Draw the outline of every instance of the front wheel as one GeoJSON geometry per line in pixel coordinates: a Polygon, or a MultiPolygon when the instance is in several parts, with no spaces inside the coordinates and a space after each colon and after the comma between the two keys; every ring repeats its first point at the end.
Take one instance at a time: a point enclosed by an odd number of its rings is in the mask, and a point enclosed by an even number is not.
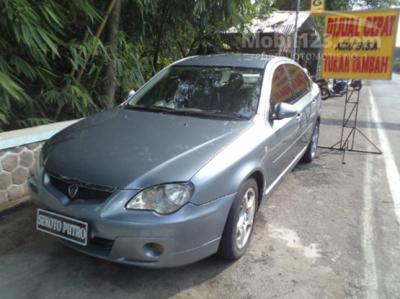
{"type": "Polygon", "coordinates": [[[258,189],[256,181],[252,178],[250,178],[243,183],[240,188],[238,193],[237,193],[226,222],[223,234],[218,251],[218,255],[223,258],[233,260],[239,259],[245,252],[248,246],[251,235],[252,234],[255,215],[258,203],[258,189]]]}
{"type": "Polygon", "coordinates": [[[318,142],[319,136],[319,121],[317,121],[316,126],[315,124],[311,140],[303,157],[302,158],[302,162],[309,163],[315,158],[317,151],[318,142]]]}
{"type": "Polygon", "coordinates": [[[329,98],[330,94],[329,90],[326,88],[322,88],[320,89],[321,93],[321,99],[323,100],[327,100],[329,98]]]}

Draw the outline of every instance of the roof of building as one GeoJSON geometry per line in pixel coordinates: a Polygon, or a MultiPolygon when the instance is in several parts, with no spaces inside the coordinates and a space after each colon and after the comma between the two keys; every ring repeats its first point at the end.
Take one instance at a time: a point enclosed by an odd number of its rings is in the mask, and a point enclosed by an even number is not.
{"type": "MultiPolygon", "coordinates": [[[[266,18],[256,18],[252,20],[248,26],[248,30],[252,33],[262,32],[265,33],[279,33],[285,35],[289,35],[295,32],[295,27],[296,11],[277,11],[272,13],[266,18]]],[[[300,11],[299,14],[297,26],[297,29],[314,29],[314,23],[310,15],[310,11],[300,11]]],[[[226,33],[236,33],[238,32],[237,28],[233,27],[227,30],[226,33]]]]}
{"type": "Polygon", "coordinates": [[[196,56],[190,57],[180,61],[174,64],[180,66],[201,66],[236,67],[253,68],[264,69],[266,65],[274,56],[265,55],[261,54],[250,54],[228,53],[223,54],[219,54],[196,56]]]}

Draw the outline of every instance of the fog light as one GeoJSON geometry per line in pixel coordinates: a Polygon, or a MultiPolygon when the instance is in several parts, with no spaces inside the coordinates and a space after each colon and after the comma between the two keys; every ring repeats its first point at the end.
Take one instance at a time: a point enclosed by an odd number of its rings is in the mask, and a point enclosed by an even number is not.
{"type": "Polygon", "coordinates": [[[148,257],[156,257],[160,256],[163,252],[164,251],[163,246],[157,243],[148,243],[146,244],[145,244],[143,248],[144,248],[145,252],[148,257]]]}

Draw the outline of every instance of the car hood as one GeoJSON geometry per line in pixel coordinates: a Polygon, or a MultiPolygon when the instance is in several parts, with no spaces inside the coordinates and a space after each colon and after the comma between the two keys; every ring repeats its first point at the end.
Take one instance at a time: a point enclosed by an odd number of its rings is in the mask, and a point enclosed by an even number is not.
{"type": "Polygon", "coordinates": [[[188,181],[203,166],[209,161],[225,146],[234,140],[245,130],[252,125],[252,121],[236,121],[195,117],[162,113],[128,110],[121,108],[115,108],[87,118],[63,130],[50,139],[45,145],[43,151],[43,158],[46,171],[85,183],[124,189],[140,189],[153,185],[168,182],[188,181]]]}

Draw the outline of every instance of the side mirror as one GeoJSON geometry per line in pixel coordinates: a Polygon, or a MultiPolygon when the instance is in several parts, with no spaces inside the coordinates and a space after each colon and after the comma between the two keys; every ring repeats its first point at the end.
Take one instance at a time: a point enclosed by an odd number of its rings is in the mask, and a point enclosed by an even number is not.
{"type": "Polygon", "coordinates": [[[297,115],[298,111],[295,109],[293,105],[286,103],[279,103],[274,106],[275,111],[275,115],[274,119],[278,119],[278,120],[292,117],[296,115],[297,115]]]}
{"type": "Polygon", "coordinates": [[[136,91],[132,89],[130,90],[129,91],[126,97],[126,100],[128,100],[135,95],[136,91]]]}
{"type": "Polygon", "coordinates": [[[133,90],[129,90],[129,92],[125,93],[124,93],[122,98],[123,100],[121,104],[120,105],[120,106],[124,106],[135,94],[136,93],[135,90],[131,89],[133,90]]]}

